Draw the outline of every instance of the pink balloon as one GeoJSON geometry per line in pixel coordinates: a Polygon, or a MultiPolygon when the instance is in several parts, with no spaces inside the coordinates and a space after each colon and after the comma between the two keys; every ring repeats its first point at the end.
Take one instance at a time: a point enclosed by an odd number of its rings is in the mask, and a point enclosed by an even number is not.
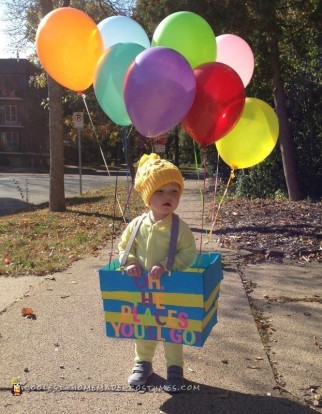
{"type": "Polygon", "coordinates": [[[235,70],[241,78],[243,83],[245,87],[248,85],[252,77],[254,69],[254,56],[252,51],[250,47],[246,41],[236,35],[230,34],[225,34],[216,37],[217,47],[217,56],[216,61],[223,63],[229,66],[235,70]]]}

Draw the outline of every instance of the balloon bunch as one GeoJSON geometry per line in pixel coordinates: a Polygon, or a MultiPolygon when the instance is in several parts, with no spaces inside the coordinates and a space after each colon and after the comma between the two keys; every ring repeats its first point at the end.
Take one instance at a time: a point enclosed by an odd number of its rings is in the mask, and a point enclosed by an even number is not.
{"type": "Polygon", "coordinates": [[[144,136],[155,137],[167,132],[180,123],[191,138],[204,147],[215,142],[221,158],[233,169],[246,168],[259,162],[269,154],[275,146],[278,135],[278,123],[274,111],[264,102],[254,98],[245,98],[245,88],[251,79],[254,68],[254,56],[248,44],[237,35],[227,34],[216,37],[210,25],[201,17],[194,13],[184,11],[171,14],[161,21],[154,32],[151,44],[145,31],[136,21],[124,16],[108,17],[97,25],[88,15],[77,9],[68,7],[55,9],[42,20],[37,30],[36,45],[38,56],[46,72],[60,84],[80,93],[93,84],[96,97],[101,107],[113,122],[121,126],[133,125],[144,136]]]}

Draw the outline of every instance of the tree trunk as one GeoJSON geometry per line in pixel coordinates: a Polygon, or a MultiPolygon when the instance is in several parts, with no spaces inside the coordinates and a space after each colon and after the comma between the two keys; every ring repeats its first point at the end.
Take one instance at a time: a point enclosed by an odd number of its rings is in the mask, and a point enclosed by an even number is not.
{"type": "Polygon", "coordinates": [[[297,170],[293,135],[289,123],[287,111],[287,101],[282,81],[278,42],[276,38],[276,31],[271,34],[271,40],[270,44],[271,48],[273,83],[273,90],[275,106],[280,126],[279,141],[282,158],[284,174],[287,186],[289,198],[292,201],[298,201],[302,199],[303,195],[299,183],[298,173],[297,170]]]}
{"type": "MultiPolygon", "coordinates": [[[[49,110],[49,125],[50,147],[50,178],[49,201],[49,210],[55,212],[61,212],[66,210],[64,186],[64,157],[63,134],[63,121],[62,98],[62,90],[61,86],[48,76],[48,88],[49,110]]],[[[43,17],[53,10],[53,0],[40,0],[43,17]]],[[[63,6],[68,6],[71,1],[65,1],[63,6]]]]}
{"type": "Polygon", "coordinates": [[[66,210],[64,186],[64,158],[63,135],[63,122],[62,99],[62,88],[52,79],[48,75],[48,86],[49,108],[49,123],[50,145],[50,182],[49,205],[49,210],[53,212],[61,212],[66,210]]]}

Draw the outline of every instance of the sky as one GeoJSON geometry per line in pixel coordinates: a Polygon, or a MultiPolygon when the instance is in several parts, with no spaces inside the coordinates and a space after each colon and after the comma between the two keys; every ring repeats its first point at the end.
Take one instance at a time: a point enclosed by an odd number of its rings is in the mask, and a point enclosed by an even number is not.
{"type": "MultiPolygon", "coordinates": [[[[2,5],[0,3],[0,58],[16,58],[17,56],[17,52],[13,50],[9,50],[10,46],[10,40],[9,36],[5,34],[6,23],[3,21],[4,15],[4,9],[2,5]]],[[[19,53],[19,57],[22,58],[26,58],[27,56],[27,51],[25,50],[20,50],[19,53]]]]}

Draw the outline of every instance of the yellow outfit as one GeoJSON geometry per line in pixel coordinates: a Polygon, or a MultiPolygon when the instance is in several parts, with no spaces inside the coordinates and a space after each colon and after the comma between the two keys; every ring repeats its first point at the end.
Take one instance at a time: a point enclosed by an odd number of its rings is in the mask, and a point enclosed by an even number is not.
{"type": "MultiPolygon", "coordinates": [[[[166,268],[170,239],[172,220],[172,213],[165,218],[155,223],[152,222],[149,215],[146,215],[142,222],[132,247],[126,264],[127,266],[134,263],[139,263],[142,268],[149,271],[153,265],[160,263],[166,268]]],[[[194,263],[196,256],[196,249],[194,236],[186,223],[179,218],[179,229],[173,270],[183,270],[194,263]]],[[[135,362],[144,361],[152,362],[157,343],[157,341],[141,340],[136,340],[135,357],[135,362]]],[[[164,342],[164,347],[167,367],[172,365],[183,366],[183,354],[182,345],[172,343],[164,342]]],[[[123,234],[119,245],[120,259],[121,259],[134,226],[136,222],[141,217],[137,217],[129,224],[123,234]]]]}
{"type": "MultiPolygon", "coordinates": [[[[170,214],[163,219],[155,223],[152,222],[148,213],[142,221],[126,262],[127,266],[138,262],[142,269],[149,271],[155,264],[160,264],[166,269],[169,250],[172,221],[172,214],[170,214]]],[[[184,188],[184,184],[182,175],[178,168],[170,162],[160,158],[157,154],[143,155],[139,162],[135,179],[135,189],[140,193],[145,204],[149,206],[151,198],[155,191],[161,187],[169,183],[178,183],[181,195],[184,188]]],[[[196,249],[194,237],[190,229],[186,223],[179,219],[179,229],[173,266],[172,270],[183,270],[194,263],[196,256],[196,249]]],[[[135,362],[152,362],[155,351],[157,345],[157,341],[144,340],[136,340],[135,355],[135,362]]],[[[183,348],[181,344],[163,342],[164,346],[167,368],[173,365],[183,367],[183,348]]],[[[141,218],[137,217],[129,224],[122,235],[120,245],[119,243],[120,261],[121,261],[131,234],[135,225],[141,218]]]]}

